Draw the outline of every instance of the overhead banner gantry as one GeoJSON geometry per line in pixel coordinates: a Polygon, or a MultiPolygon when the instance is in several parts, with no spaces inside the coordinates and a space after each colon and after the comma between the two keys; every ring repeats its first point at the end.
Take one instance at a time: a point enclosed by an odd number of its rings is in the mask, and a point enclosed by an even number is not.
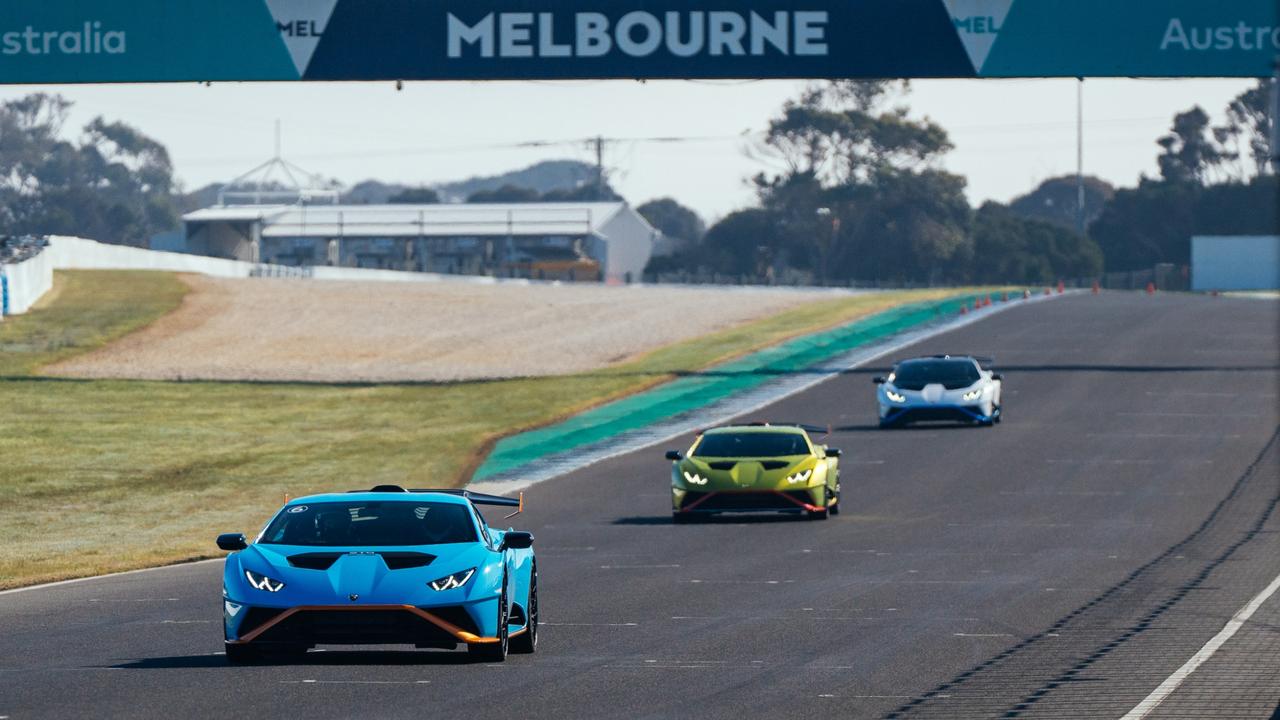
{"type": "Polygon", "coordinates": [[[1280,49],[1280,0],[736,0],[730,3],[693,0],[217,0],[6,0],[0,6],[0,83],[80,83],[197,81],[749,78],[1032,77],[1258,77],[1271,75],[1280,49]]]}

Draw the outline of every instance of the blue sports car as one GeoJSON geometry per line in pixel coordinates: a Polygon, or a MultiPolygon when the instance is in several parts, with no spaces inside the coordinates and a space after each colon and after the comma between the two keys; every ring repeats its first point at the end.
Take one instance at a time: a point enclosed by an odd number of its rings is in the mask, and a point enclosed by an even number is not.
{"type": "Polygon", "coordinates": [[[226,657],[230,663],[254,662],[267,654],[300,654],[319,644],[411,644],[421,648],[453,649],[464,643],[471,654],[484,661],[502,662],[510,652],[531,653],[536,649],[538,623],[537,572],[531,533],[490,528],[478,508],[482,504],[520,508],[523,500],[455,490],[406,490],[397,486],[379,486],[368,491],[300,497],[285,504],[251,545],[239,532],[217,537],[218,548],[231,551],[225,560],[223,598],[226,657]]]}

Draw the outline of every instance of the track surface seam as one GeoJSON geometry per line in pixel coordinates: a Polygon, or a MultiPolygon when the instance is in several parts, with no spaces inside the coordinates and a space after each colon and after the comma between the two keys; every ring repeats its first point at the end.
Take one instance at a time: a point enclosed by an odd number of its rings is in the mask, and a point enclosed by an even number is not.
{"type": "MultiPolygon", "coordinates": [[[[1238,498],[1251,480],[1257,477],[1257,469],[1280,442],[1280,428],[1277,428],[1263,448],[1201,524],[1187,536],[1132,572],[1122,580],[1058,620],[1044,630],[1022,641],[984,662],[906,703],[884,716],[886,720],[908,717],[931,699],[949,697],[949,692],[980,677],[984,673],[1024,652],[1041,642],[1059,636],[1068,625],[1112,599],[1132,585],[1160,569],[1162,564],[1179,554],[1211,530],[1228,505],[1238,498]]],[[[1204,565],[1198,573],[1140,618],[1139,622],[1097,647],[1094,651],[1030,693],[999,716],[1005,718],[1019,718],[1054,691],[1075,679],[1082,672],[1150,628],[1154,622],[1203,584],[1212,572],[1233,556],[1239,549],[1257,536],[1280,502],[1280,488],[1277,488],[1245,534],[1204,565]]]]}

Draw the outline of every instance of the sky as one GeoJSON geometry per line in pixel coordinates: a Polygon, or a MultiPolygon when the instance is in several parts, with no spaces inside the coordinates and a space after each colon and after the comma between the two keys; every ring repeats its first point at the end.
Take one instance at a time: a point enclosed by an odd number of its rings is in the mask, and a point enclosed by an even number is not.
{"type": "MultiPolygon", "coordinates": [[[[757,138],[787,99],[797,96],[806,83],[796,81],[607,81],[405,83],[401,91],[392,83],[239,83],[0,87],[0,102],[32,92],[57,92],[74,102],[68,135],[96,116],[128,122],[168,146],[179,180],[187,190],[233,178],[273,156],[276,120],[282,127],[282,156],[309,171],[348,185],[367,179],[414,184],[430,184],[517,169],[545,159],[572,158],[594,163],[593,150],[582,140],[597,136],[620,139],[606,144],[605,160],[615,187],[634,205],[662,195],[673,197],[711,221],[754,202],[749,177],[781,168],[777,161],[759,153],[757,138]],[[641,142],[652,137],[693,138],[682,142],[641,142]],[[553,144],[526,148],[508,147],[534,140],[553,144]]],[[[967,178],[969,202],[1008,201],[1050,177],[1076,172],[1076,79],[1004,80],[916,80],[905,100],[916,116],[928,116],[948,130],[955,147],[942,164],[967,178]]],[[[1155,175],[1156,138],[1167,131],[1173,115],[1198,103],[1218,121],[1228,101],[1253,83],[1245,80],[1163,80],[1091,79],[1083,82],[1084,170],[1118,185],[1134,185],[1141,174],[1155,175]]]]}

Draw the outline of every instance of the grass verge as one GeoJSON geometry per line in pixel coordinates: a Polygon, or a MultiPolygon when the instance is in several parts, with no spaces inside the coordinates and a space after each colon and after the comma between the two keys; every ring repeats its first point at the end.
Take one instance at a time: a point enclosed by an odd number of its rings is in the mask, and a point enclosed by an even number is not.
{"type": "Polygon", "coordinates": [[[457,486],[482,450],[500,436],[551,422],[589,407],[779,341],[843,323],[898,304],[946,297],[956,290],[929,290],[832,298],[658,350],[618,366],[591,373],[557,377],[440,384],[352,385],[79,380],[38,376],[38,367],[93,349],[153,321],[179,304],[186,286],[166,273],[60,272],[61,293],[47,306],[0,325],[0,534],[19,539],[0,556],[0,588],[129,569],[218,554],[211,539],[221,531],[255,531],[286,495],[392,483],[419,486],[457,486]]]}

